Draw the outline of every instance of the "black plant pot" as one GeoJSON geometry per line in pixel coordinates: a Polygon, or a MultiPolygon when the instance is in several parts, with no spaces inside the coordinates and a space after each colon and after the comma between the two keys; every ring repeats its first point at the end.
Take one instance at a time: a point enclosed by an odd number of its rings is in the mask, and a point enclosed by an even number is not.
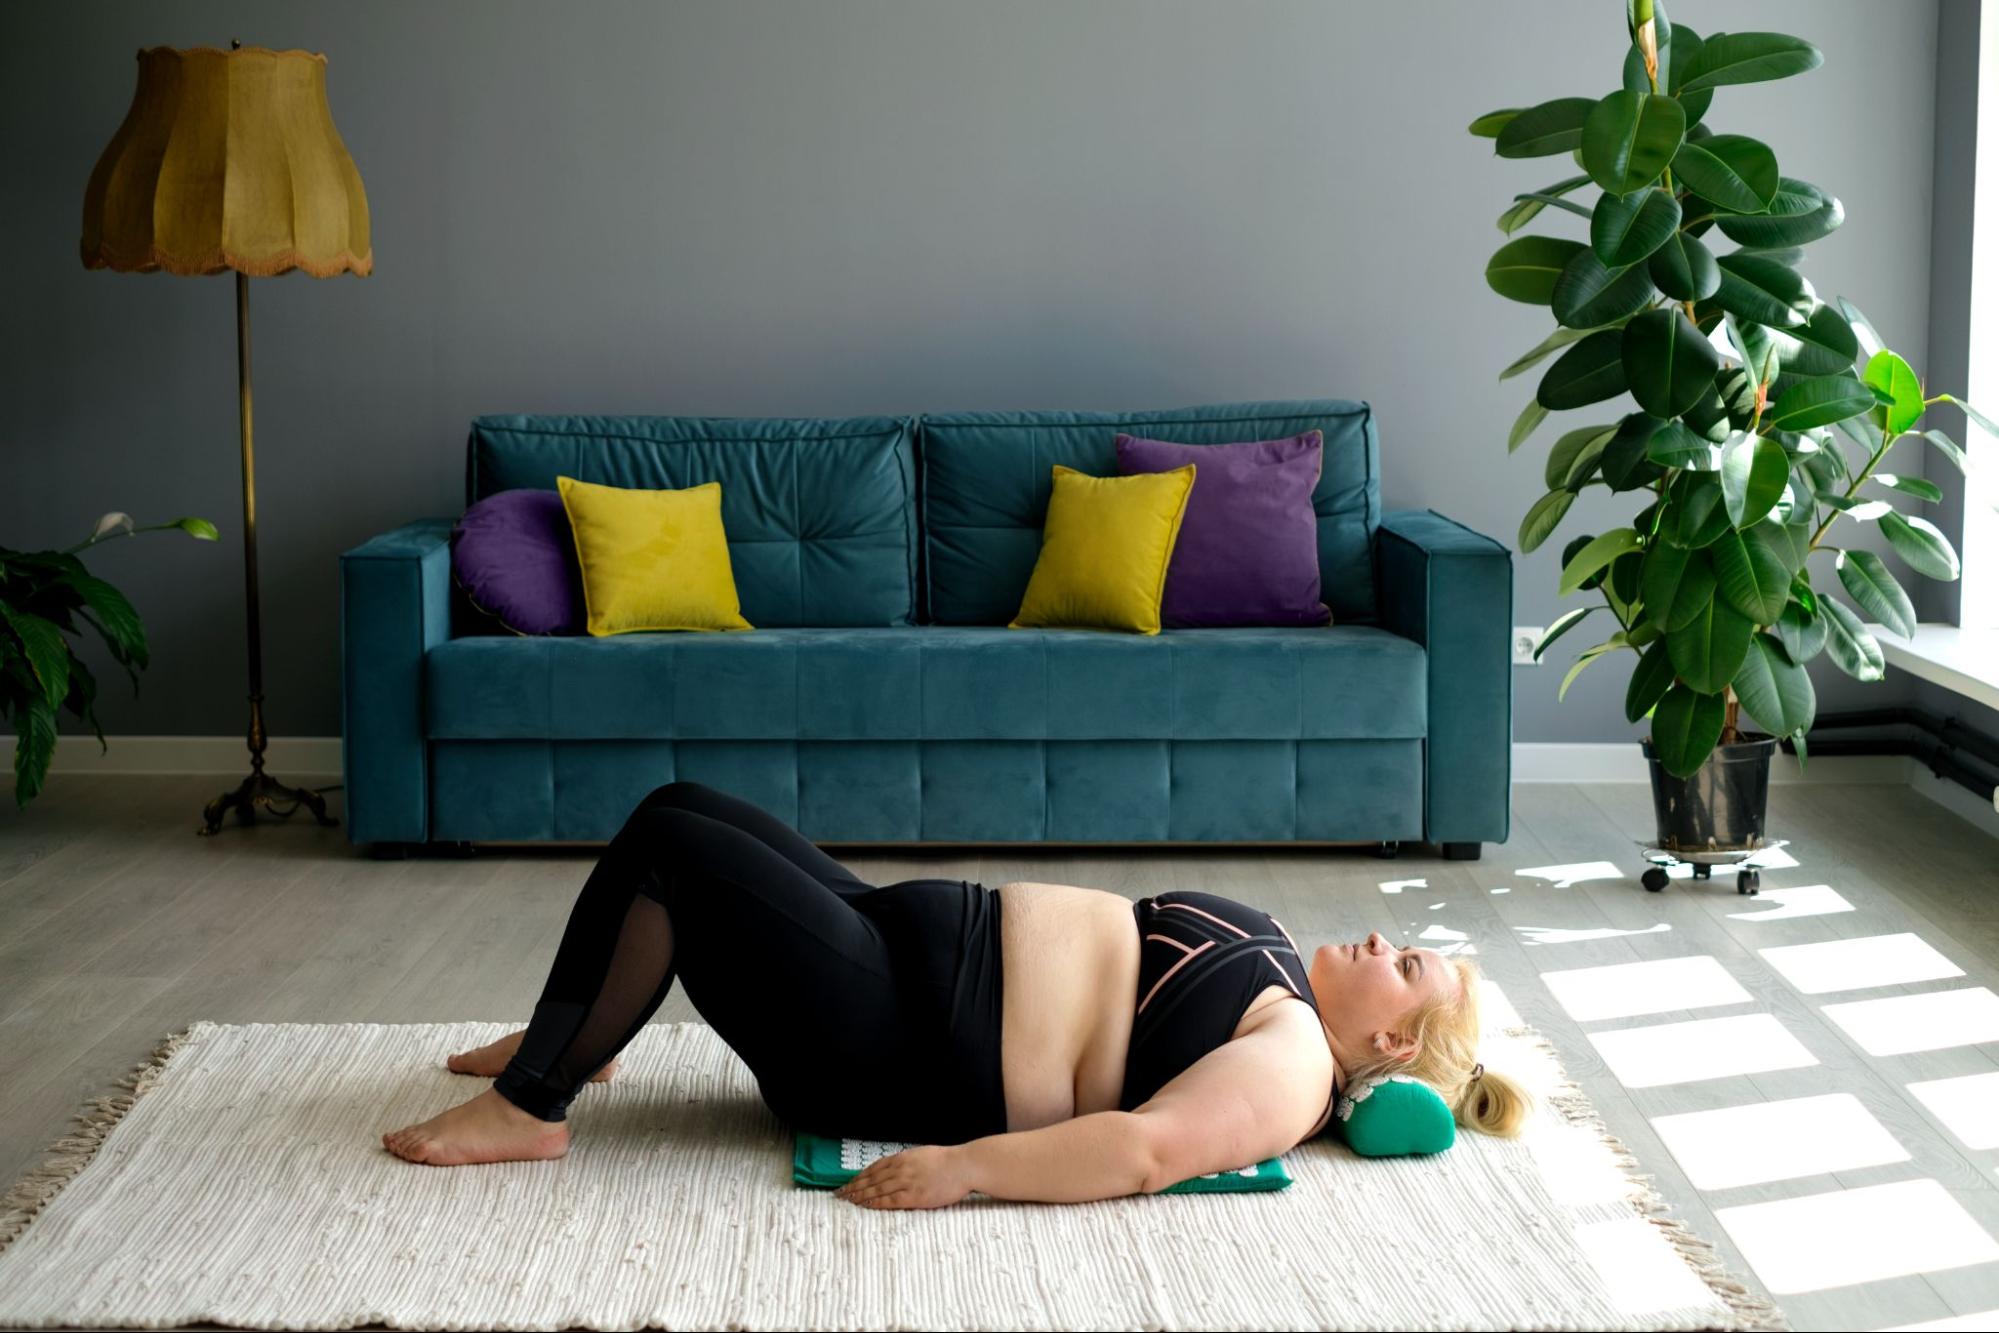
{"type": "Polygon", "coordinates": [[[1689,778],[1678,778],[1665,769],[1649,739],[1641,743],[1649,762],[1657,828],[1657,847],[1669,852],[1752,850],[1763,846],[1770,763],[1779,742],[1773,737],[1762,737],[1716,747],[1708,761],[1689,778]]]}

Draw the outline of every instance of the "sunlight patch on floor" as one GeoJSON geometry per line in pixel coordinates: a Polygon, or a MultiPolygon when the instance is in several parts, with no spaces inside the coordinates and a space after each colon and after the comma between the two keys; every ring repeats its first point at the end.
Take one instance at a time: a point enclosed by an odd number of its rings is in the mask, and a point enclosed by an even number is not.
{"type": "Polygon", "coordinates": [[[1758,922],[1781,920],[1854,911],[1856,907],[1828,884],[1788,888],[1762,889],[1759,900],[1765,905],[1757,910],[1729,913],[1730,918],[1758,922]]]}
{"type": "Polygon", "coordinates": [[[1645,1088],[1816,1065],[1820,1062],[1772,1014],[1758,1013],[1732,1017],[1698,1020],[1587,1034],[1612,1073],[1627,1088],[1645,1088]]]}
{"type": "Polygon", "coordinates": [[[1910,1154],[1853,1094],[1839,1093],[1653,1117],[1651,1123],[1698,1190],[1717,1190],[1910,1160],[1910,1154]]]}
{"type": "Polygon", "coordinates": [[[1906,1086],[1943,1125],[1968,1148],[1976,1150],[1999,1148],[1999,1071],[1966,1076],[1911,1083],[1906,1086]]]}
{"type": "Polygon", "coordinates": [[[1753,998],[1712,956],[1700,956],[1630,963],[1542,973],[1542,980],[1573,1019],[1582,1022],[1745,1003],[1753,998]]]}
{"type": "Polygon", "coordinates": [[[1802,994],[1817,994],[1964,976],[1964,971],[1913,933],[1896,934],[1763,948],[1758,953],[1802,994]]]}
{"type": "Polygon", "coordinates": [[[1871,1056],[1894,1055],[1999,1041],[1999,996],[1983,986],[1930,993],[1827,1005],[1822,1012],[1841,1027],[1871,1056]]]}
{"type": "Polygon", "coordinates": [[[1936,1179],[1920,1179],[1715,1210],[1715,1214],[1772,1293],[1779,1295],[1813,1291],[1999,1260],[1999,1245],[1936,1179]]]}

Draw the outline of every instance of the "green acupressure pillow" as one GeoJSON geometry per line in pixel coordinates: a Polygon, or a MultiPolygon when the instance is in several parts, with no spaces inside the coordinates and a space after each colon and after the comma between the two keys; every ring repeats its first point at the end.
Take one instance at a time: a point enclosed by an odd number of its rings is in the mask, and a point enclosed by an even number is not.
{"type": "Polygon", "coordinates": [[[1397,1074],[1364,1083],[1339,1098],[1334,1116],[1342,1137],[1357,1154],[1373,1157],[1434,1154],[1448,1149],[1454,1144],[1456,1127],[1453,1113],[1440,1094],[1427,1084],[1406,1075],[1397,1074]]]}

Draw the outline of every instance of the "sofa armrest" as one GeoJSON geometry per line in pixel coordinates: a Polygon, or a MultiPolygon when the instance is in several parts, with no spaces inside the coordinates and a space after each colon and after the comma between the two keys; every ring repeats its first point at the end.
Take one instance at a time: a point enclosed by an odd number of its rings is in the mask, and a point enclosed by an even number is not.
{"type": "Polygon", "coordinates": [[[1508,835],[1510,811],[1512,558],[1510,548],[1432,511],[1409,510],[1384,513],[1377,537],[1381,616],[1385,627],[1426,647],[1428,731],[1425,753],[1425,827],[1427,840],[1437,843],[1503,842],[1508,835]]]}
{"type": "Polygon", "coordinates": [[[343,774],[347,834],[351,843],[424,842],[428,835],[427,739],[424,715],[424,658],[429,648],[450,638],[450,535],[455,519],[439,518],[417,521],[375,537],[340,555],[343,724],[343,774]]]}

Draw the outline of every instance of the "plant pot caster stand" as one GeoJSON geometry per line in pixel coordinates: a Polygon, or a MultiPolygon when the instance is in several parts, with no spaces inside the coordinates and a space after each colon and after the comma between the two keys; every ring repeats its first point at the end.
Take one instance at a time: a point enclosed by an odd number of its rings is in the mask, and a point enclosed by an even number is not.
{"type": "Polygon", "coordinates": [[[1756,863],[1763,855],[1786,845],[1786,840],[1776,840],[1754,848],[1681,851],[1651,845],[1643,846],[1641,854],[1651,865],[1641,874],[1640,883],[1650,892],[1662,892],[1668,884],[1670,867],[1685,863],[1691,867],[1691,877],[1697,881],[1709,880],[1716,866],[1737,866],[1736,888],[1739,895],[1756,896],[1760,888],[1760,866],[1756,863]]]}

